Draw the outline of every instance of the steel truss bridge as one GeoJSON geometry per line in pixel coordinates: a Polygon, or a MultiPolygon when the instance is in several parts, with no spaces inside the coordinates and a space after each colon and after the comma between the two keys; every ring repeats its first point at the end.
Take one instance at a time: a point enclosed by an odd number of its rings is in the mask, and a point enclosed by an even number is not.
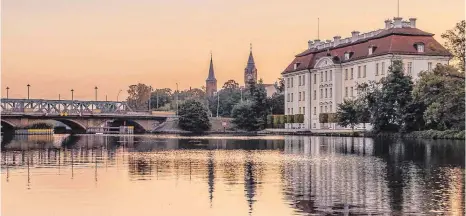
{"type": "Polygon", "coordinates": [[[108,114],[114,114],[132,115],[133,111],[126,102],[108,101],[90,101],[68,100],[55,100],[33,99],[6,99],[2,98],[0,103],[1,115],[16,114],[35,114],[64,116],[75,115],[80,116],[85,115],[108,114]]]}

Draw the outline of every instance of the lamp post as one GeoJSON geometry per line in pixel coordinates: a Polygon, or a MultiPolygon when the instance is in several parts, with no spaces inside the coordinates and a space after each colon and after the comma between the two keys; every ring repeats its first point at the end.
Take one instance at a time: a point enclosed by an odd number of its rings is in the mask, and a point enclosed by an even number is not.
{"type": "Polygon", "coordinates": [[[152,86],[150,86],[149,101],[148,103],[149,113],[151,113],[151,102],[152,90],[152,86]]]}
{"type": "Polygon", "coordinates": [[[95,101],[97,101],[97,94],[98,88],[96,85],[94,89],[95,89],[95,101]]]}
{"type": "Polygon", "coordinates": [[[27,85],[28,90],[27,95],[28,95],[27,98],[29,101],[30,97],[30,86],[32,85],[28,84],[27,85]]]}
{"type": "Polygon", "coordinates": [[[179,111],[178,108],[178,98],[179,96],[178,83],[176,83],[176,88],[177,86],[176,90],[177,88],[176,92],[177,90],[176,99],[176,114],[177,116],[179,111]]]}
{"type": "Polygon", "coordinates": [[[217,113],[216,117],[218,118],[219,110],[219,94],[220,96],[219,91],[217,91],[217,113]]]}
{"type": "Polygon", "coordinates": [[[117,95],[117,102],[119,101],[118,97],[119,99],[119,94],[120,94],[122,90],[120,89],[117,95]]]}
{"type": "Polygon", "coordinates": [[[10,89],[7,85],[6,90],[7,94],[6,92],[7,95],[6,96],[7,100],[9,97],[9,89],[10,89]]]}
{"type": "Polygon", "coordinates": [[[74,98],[74,89],[71,89],[71,99],[73,102],[74,98]]]}

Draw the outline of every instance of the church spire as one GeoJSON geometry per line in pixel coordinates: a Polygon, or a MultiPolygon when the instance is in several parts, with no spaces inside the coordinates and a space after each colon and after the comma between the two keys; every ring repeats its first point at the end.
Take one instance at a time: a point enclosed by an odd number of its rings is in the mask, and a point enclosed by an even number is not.
{"type": "Polygon", "coordinates": [[[251,81],[257,83],[257,69],[255,65],[255,63],[252,51],[252,43],[250,43],[250,52],[248,60],[246,67],[244,71],[244,81],[245,85],[251,81]]]}
{"type": "Polygon", "coordinates": [[[213,64],[212,55],[212,51],[211,54],[210,64],[208,77],[206,81],[212,81],[216,80],[214,72],[213,64]]]}

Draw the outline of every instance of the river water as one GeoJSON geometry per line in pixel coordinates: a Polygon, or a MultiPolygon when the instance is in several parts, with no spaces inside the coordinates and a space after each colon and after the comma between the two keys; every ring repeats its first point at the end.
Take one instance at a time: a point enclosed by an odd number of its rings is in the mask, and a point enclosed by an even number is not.
{"type": "Polygon", "coordinates": [[[408,214],[449,215],[465,215],[465,141],[407,140],[376,140],[365,138],[287,136],[266,136],[254,137],[222,136],[186,137],[170,135],[113,136],[99,135],[67,136],[55,135],[51,136],[38,136],[2,137],[1,176],[2,216],[31,215],[39,216],[62,215],[78,216],[103,215],[121,216],[132,215],[216,215],[225,216],[258,215],[271,216],[332,214],[337,215],[370,214],[397,215],[408,214]]]}

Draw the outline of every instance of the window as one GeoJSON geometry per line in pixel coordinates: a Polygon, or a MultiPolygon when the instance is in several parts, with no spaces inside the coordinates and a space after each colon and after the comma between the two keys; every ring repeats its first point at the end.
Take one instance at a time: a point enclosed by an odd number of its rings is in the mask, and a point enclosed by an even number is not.
{"type": "Polygon", "coordinates": [[[293,87],[293,77],[291,77],[291,87],[293,87]]]}
{"type": "Polygon", "coordinates": [[[314,107],[313,111],[314,109],[314,115],[316,115],[316,107],[314,107]]]}
{"type": "Polygon", "coordinates": [[[379,74],[379,63],[376,63],[376,70],[375,75],[378,76],[379,74]]]}
{"type": "Polygon", "coordinates": [[[305,101],[305,92],[303,90],[302,95],[302,101],[305,101]]]}
{"type": "Polygon", "coordinates": [[[330,105],[329,112],[332,112],[332,105],[330,105]]]}
{"type": "Polygon", "coordinates": [[[365,79],[366,75],[366,70],[367,68],[365,64],[363,67],[363,76],[365,79]]]}
{"type": "Polygon", "coordinates": [[[332,88],[330,88],[329,93],[329,97],[332,98],[332,88]]]}
{"type": "Polygon", "coordinates": [[[287,85],[286,83],[288,89],[290,86],[290,78],[287,78],[287,85]]]}
{"type": "Polygon", "coordinates": [[[385,62],[382,62],[382,67],[381,74],[384,75],[385,73],[385,62]]]}
{"type": "Polygon", "coordinates": [[[320,81],[323,82],[323,72],[321,72],[320,75],[320,81]]]}
{"type": "Polygon", "coordinates": [[[301,76],[298,76],[299,79],[298,86],[301,86],[301,76]]]}
{"type": "Polygon", "coordinates": [[[345,80],[348,80],[348,69],[345,69],[345,80]]]}
{"type": "Polygon", "coordinates": [[[351,97],[353,97],[354,96],[353,91],[353,87],[351,87],[351,97]]]}
{"type": "Polygon", "coordinates": [[[305,85],[305,75],[303,75],[302,78],[302,85],[305,85]]]}
{"type": "Polygon", "coordinates": [[[326,70],[325,72],[325,81],[329,80],[328,79],[328,75],[326,70]]]}
{"type": "Polygon", "coordinates": [[[287,102],[290,102],[290,94],[288,92],[287,97],[287,102]]]}
{"type": "Polygon", "coordinates": [[[352,69],[351,67],[351,77],[350,77],[352,81],[354,78],[353,67],[352,69]]]}
{"type": "Polygon", "coordinates": [[[323,106],[320,106],[320,112],[321,114],[323,110],[323,106]]]}
{"type": "Polygon", "coordinates": [[[348,60],[350,55],[351,54],[347,52],[344,54],[345,58],[344,56],[345,60],[348,60]]]}
{"type": "Polygon", "coordinates": [[[316,128],[316,123],[313,123],[313,128],[316,128]]]}
{"type": "Polygon", "coordinates": [[[314,90],[313,99],[316,100],[316,90],[314,90]]]}
{"type": "Polygon", "coordinates": [[[408,75],[411,75],[412,73],[412,62],[408,62],[407,67],[407,71],[408,75]]]}
{"type": "Polygon", "coordinates": [[[358,66],[358,78],[361,78],[361,66],[358,66]]]}
{"type": "Polygon", "coordinates": [[[329,80],[332,81],[332,70],[330,70],[329,75],[329,80]]]}
{"type": "Polygon", "coordinates": [[[417,44],[416,48],[417,46],[417,51],[420,52],[424,52],[424,44],[417,44]]]}
{"type": "Polygon", "coordinates": [[[373,46],[369,47],[368,51],[368,55],[372,55],[373,51],[373,47],[371,47],[373,46]]]}
{"type": "Polygon", "coordinates": [[[302,111],[304,115],[305,113],[305,107],[302,107],[302,111]]]}
{"type": "Polygon", "coordinates": [[[325,113],[327,113],[328,112],[327,107],[326,105],[325,107],[325,113]]]}
{"type": "Polygon", "coordinates": [[[301,114],[301,107],[299,107],[299,114],[301,114]]]}
{"type": "Polygon", "coordinates": [[[299,92],[299,99],[297,100],[301,101],[301,92],[299,92]]]}
{"type": "Polygon", "coordinates": [[[317,81],[316,77],[316,74],[314,74],[314,84],[316,84],[316,79],[317,81]]]}
{"type": "Polygon", "coordinates": [[[432,62],[428,62],[428,71],[431,71],[432,69],[432,62]]]}
{"type": "Polygon", "coordinates": [[[328,92],[326,87],[325,89],[325,98],[329,97],[328,96],[328,92]]]}
{"type": "Polygon", "coordinates": [[[323,89],[320,89],[320,97],[322,100],[323,96],[323,89]]]}
{"type": "Polygon", "coordinates": [[[348,97],[348,87],[345,87],[345,97],[348,97]]]}
{"type": "Polygon", "coordinates": [[[291,93],[291,97],[290,101],[293,102],[293,93],[291,93]]]}
{"type": "Polygon", "coordinates": [[[287,108],[287,113],[290,114],[290,108],[287,108]]]}
{"type": "Polygon", "coordinates": [[[292,116],[294,113],[293,112],[293,108],[291,108],[291,112],[292,116]]]}

